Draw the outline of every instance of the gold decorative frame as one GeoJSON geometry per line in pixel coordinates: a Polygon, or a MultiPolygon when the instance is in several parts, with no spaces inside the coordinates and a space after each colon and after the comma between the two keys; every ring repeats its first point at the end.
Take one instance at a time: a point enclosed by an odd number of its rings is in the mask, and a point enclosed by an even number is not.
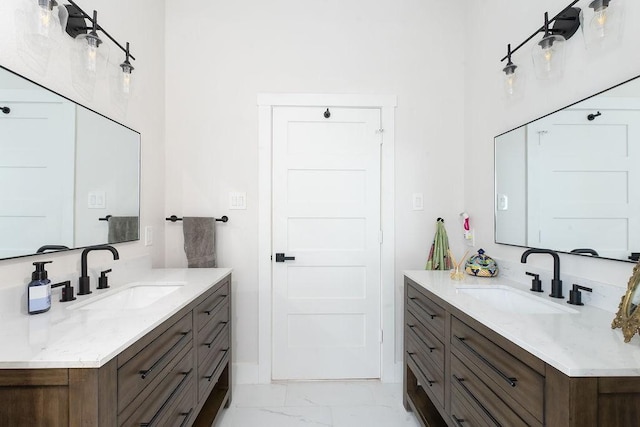
{"type": "Polygon", "coordinates": [[[621,300],[617,314],[611,325],[612,329],[621,328],[624,336],[625,343],[628,343],[636,333],[640,333],[640,306],[637,306],[630,314],[630,308],[634,296],[636,292],[640,292],[640,262],[633,268],[633,273],[629,280],[627,290],[621,300]]]}

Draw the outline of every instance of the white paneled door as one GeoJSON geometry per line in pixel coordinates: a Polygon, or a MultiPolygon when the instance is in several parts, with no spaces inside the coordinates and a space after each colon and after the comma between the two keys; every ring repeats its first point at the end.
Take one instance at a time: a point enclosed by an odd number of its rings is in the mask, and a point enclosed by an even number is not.
{"type": "Polygon", "coordinates": [[[381,142],[380,109],[297,107],[276,107],[273,111],[273,340],[272,379],[327,379],[380,378],[381,345],[380,300],[380,246],[382,237],[380,223],[380,163],[381,142]]]}

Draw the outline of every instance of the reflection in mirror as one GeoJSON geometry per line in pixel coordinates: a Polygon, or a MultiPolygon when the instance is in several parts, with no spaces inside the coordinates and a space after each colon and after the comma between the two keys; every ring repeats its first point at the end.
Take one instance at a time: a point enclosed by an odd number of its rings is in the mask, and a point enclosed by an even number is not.
{"type": "Polygon", "coordinates": [[[495,243],[545,249],[620,260],[634,259],[632,253],[640,251],[640,195],[636,184],[640,178],[640,79],[636,78],[561,110],[495,137],[495,243]]]}
{"type": "Polygon", "coordinates": [[[0,112],[0,259],[31,255],[40,250],[60,250],[139,239],[139,192],[140,138],[139,133],[33,83],[4,68],[0,68],[0,107],[8,107],[0,112]],[[109,214],[114,221],[98,221],[109,214]]]}
{"type": "Polygon", "coordinates": [[[636,283],[636,285],[630,294],[629,298],[629,302],[627,306],[627,316],[630,316],[634,314],[637,308],[640,303],[640,293],[638,285],[636,283]]]}

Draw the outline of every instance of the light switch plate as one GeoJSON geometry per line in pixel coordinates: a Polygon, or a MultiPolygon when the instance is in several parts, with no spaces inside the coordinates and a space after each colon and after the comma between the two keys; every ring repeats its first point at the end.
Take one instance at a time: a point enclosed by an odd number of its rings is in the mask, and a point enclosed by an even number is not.
{"type": "Polygon", "coordinates": [[[247,209],[246,200],[246,192],[229,192],[229,209],[234,210],[243,210],[247,209]]]}
{"type": "Polygon", "coordinates": [[[504,194],[499,194],[498,197],[498,210],[500,211],[504,211],[508,210],[508,196],[504,194]]]}
{"type": "Polygon", "coordinates": [[[153,231],[152,226],[146,226],[144,230],[145,232],[144,238],[144,242],[145,246],[149,246],[153,245],[153,231]]]}
{"type": "Polygon", "coordinates": [[[424,210],[424,198],[423,193],[414,193],[412,196],[412,200],[413,210],[416,211],[420,211],[424,210]]]}

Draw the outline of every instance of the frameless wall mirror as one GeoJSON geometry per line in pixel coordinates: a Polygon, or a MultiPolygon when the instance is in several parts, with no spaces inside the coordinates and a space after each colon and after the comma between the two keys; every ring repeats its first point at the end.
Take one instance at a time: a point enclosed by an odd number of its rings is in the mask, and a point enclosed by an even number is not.
{"type": "Polygon", "coordinates": [[[139,240],[139,215],[140,137],[139,133],[36,84],[0,66],[0,259],[32,255],[39,251],[78,248],[98,244],[139,240]]]}
{"type": "Polygon", "coordinates": [[[640,250],[640,124],[640,78],[635,78],[577,103],[495,137],[495,243],[554,250],[626,261],[637,260],[640,250]]]}

